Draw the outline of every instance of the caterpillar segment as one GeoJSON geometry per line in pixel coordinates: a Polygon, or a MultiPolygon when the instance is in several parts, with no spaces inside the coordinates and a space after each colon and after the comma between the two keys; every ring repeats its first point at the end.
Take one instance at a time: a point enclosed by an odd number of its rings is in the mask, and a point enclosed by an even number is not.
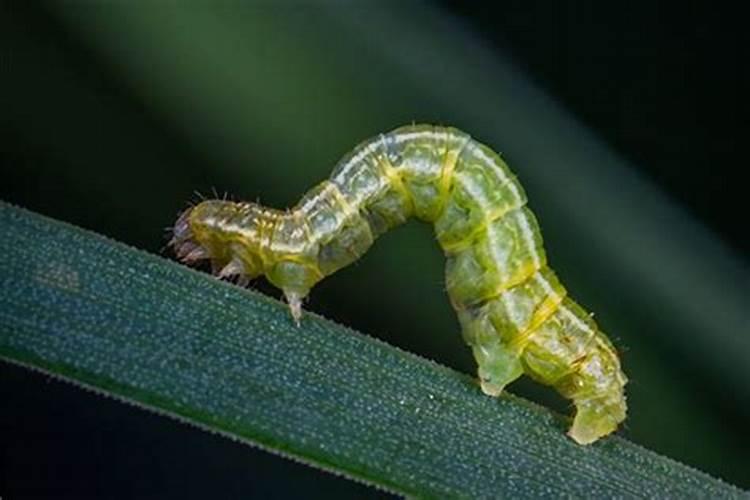
{"type": "Polygon", "coordinates": [[[446,256],[446,288],[461,325],[463,337],[474,353],[482,392],[496,397],[510,382],[525,374],[543,384],[550,385],[575,404],[576,414],[568,434],[579,444],[588,444],[614,431],[626,417],[625,376],[614,348],[586,311],[574,302],[547,263],[540,230],[521,185],[497,153],[455,128],[411,124],[363,142],[338,163],[329,179],[310,190],[292,210],[280,211],[255,204],[213,200],[204,201],[184,212],[175,225],[172,243],[179,258],[188,263],[209,258],[218,277],[246,280],[262,276],[284,292],[295,320],[300,323],[302,301],[320,280],[359,259],[380,235],[414,217],[434,224],[437,239],[446,256]]]}

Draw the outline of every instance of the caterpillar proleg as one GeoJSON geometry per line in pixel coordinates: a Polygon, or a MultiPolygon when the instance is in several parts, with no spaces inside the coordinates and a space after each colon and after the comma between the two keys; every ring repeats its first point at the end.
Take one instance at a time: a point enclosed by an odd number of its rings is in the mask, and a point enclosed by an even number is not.
{"type": "Polygon", "coordinates": [[[318,281],[360,258],[381,234],[413,217],[434,224],[436,237],[446,256],[446,288],[461,323],[463,338],[473,351],[483,392],[498,396],[509,383],[525,374],[544,384],[550,385],[575,404],[576,414],[568,434],[579,444],[588,444],[614,431],[626,417],[625,376],[614,348],[586,311],[573,301],[548,265],[537,220],[526,204],[528,200],[519,182],[497,153],[455,128],[412,124],[364,141],[338,163],[329,179],[314,187],[291,209],[283,212],[256,204],[207,199],[184,212],[176,222],[171,243],[182,261],[190,263],[208,258],[219,277],[236,276],[245,281],[262,275],[285,293],[293,318],[299,323],[302,301],[318,281]]]}

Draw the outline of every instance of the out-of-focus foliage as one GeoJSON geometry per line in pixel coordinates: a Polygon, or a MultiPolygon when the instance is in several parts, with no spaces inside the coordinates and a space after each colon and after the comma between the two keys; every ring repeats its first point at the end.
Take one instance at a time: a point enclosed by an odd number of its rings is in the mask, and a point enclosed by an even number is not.
{"type": "MultiPolygon", "coordinates": [[[[522,180],[541,225],[551,262],[573,294],[592,311],[623,353],[631,412],[624,435],[643,445],[746,487],[748,438],[744,423],[750,415],[750,340],[747,309],[748,267],[708,233],[530,82],[515,65],[484,46],[470,32],[432,8],[409,6],[283,6],[234,4],[190,6],[136,4],[59,6],[35,25],[5,22],[2,29],[14,48],[1,99],[9,146],[3,145],[10,168],[2,195],[15,202],[157,252],[163,244],[162,231],[197,190],[207,195],[213,190],[280,206],[292,205],[301,193],[328,174],[336,160],[361,139],[411,121],[454,124],[501,152],[522,180]]],[[[399,346],[470,374],[475,370],[442,287],[442,258],[427,227],[412,224],[384,237],[363,260],[320,285],[307,307],[399,346]]],[[[562,409],[560,400],[533,384],[522,382],[510,389],[562,409]]]]}

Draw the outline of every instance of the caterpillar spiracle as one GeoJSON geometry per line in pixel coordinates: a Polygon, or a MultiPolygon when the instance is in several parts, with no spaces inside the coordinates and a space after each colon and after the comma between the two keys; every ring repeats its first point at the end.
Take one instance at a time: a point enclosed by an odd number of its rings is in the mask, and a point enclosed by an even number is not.
{"type": "Polygon", "coordinates": [[[299,324],[302,300],[320,280],[360,258],[379,235],[413,217],[434,224],[436,237],[446,256],[446,288],[461,325],[463,337],[473,351],[483,392],[494,396],[523,374],[552,387],[574,403],[577,411],[568,434],[579,444],[588,444],[614,431],[627,414],[624,387],[627,381],[615,349],[587,312],[571,298],[547,263],[540,230],[520,183],[497,153],[456,128],[411,124],[362,142],[338,163],[330,177],[309,191],[293,209],[282,211],[255,204],[208,199],[184,211],[176,222],[171,243],[180,259],[187,264],[209,258],[217,276],[247,280],[263,275],[285,294],[293,317],[299,324]]]}

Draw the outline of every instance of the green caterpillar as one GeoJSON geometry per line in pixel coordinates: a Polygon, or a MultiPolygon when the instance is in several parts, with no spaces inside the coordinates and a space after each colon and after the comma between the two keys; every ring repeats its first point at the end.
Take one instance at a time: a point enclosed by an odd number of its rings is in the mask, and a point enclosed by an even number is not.
{"type": "Polygon", "coordinates": [[[461,323],[463,336],[476,358],[482,390],[489,395],[499,395],[507,384],[524,374],[553,387],[576,404],[576,413],[569,435],[580,444],[588,444],[614,431],[627,414],[624,387],[627,381],[614,348],[586,311],[570,298],[547,263],[537,220],[526,206],[527,198],[520,184],[497,153],[457,129],[430,125],[405,126],[363,142],[339,162],[329,179],[310,190],[292,210],[280,211],[255,204],[215,200],[204,201],[184,212],[176,222],[172,243],[180,259],[189,263],[208,258],[219,277],[238,276],[242,282],[263,275],[285,294],[295,321],[300,322],[302,301],[318,281],[360,258],[381,234],[413,217],[433,223],[437,238],[446,256],[446,288],[461,323]]]}

